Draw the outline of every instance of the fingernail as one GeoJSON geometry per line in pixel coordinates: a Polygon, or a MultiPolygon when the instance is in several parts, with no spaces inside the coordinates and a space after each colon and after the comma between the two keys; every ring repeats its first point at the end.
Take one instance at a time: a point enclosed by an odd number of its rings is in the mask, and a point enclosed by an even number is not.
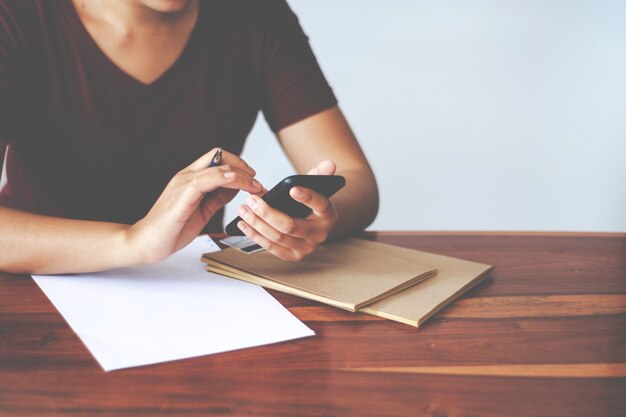
{"type": "Polygon", "coordinates": [[[253,180],[253,186],[258,190],[263,190],[263,186],[256,180],[253,180]]]}
{"type": "Polygon", "coordinates": [[[238,228],[244,232],[248,231],[248,227],[245,222],[241,221],[237,223],[238,228]]]}
{"type": "Polygon", "coordinates": [[[224,178],[231,179],[229,178],[233,178],[235,177],[235,173],[233,172],[227,172],[225,173],[224,174],[224,178]]]}
{"type": "Polygon", "coordinates": [[[294,187],[291,191],[293,197],[294,197],[298,198],[303,197],[304,193],[303,192],[300,188],[296,187],[294,187]]]}
{"type": "Polygon", "coordinates": [[[238,214],[242,217],[246,217],[249,213],[249,209],[245,206],[240,206],[238,210],[238,214]]]}
{"type": "Polygon", "coordinates": [[[254,209],[256,207],[257,203],[257,201],[255,197],[253,196],[249,196],[247,200],[247,204],[252,208],[254,209]]]}

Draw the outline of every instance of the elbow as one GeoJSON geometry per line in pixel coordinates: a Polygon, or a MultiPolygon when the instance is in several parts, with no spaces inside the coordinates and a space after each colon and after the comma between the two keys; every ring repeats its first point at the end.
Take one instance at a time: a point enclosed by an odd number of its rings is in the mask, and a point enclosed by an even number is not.
{"type": "Polygon", "coordinates": [[[379,211],[380,205],[380,199],[379,190],[375,179],[373,179],[373,184],[369,188],[369,194],[368,203],[364,214],[364,218],[363,229],[365,229],[373,223],[377,216],[379,211]]]}
{"type": "Polygon", "coordinates": [[[353,235],[362,231],[371,225],[376,218],[379,210],[380,200],[378,187],[373,173],[369,169],[364,172],[363,170],[342,172],[340,174],[345,176],[349,185],[345,193],[338,196],[335,203],[338,213],[338,221],[334,226],[330,234],[332,238],[337,238],[345,236],[353,235]]]}
{"type": "Polygon", "coordinates": [[[358,208],[355,212],[358,212],[358,216],[353,217],[353,230],[364,230],[372,224],[376,218],[379,211],[380,203],[379,191],[375,177],[371,174],[368,181],[359,185],[358,197],[359,201],[358,208]]]}

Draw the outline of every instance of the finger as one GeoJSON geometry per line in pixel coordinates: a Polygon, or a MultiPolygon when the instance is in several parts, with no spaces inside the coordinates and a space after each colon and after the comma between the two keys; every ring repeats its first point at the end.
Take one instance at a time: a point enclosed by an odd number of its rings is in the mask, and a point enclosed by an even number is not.
{"type": "Polygon", "coordinates": [[[239,207],[238,212],[239,216],[252,228],[261,235],[273,242],[297,252],[308,252],[312,249],[309,243],[302,239],[291,236],[280,231],[273,227],[254,213],[248,206],[244,205],[239,207]]]}
{"type": "Polygon", "coordinates": [[[210,194],[205,195],[202,201],[201,206],[201,210],[205,216],[209,219],[220,209],[228,203],[233,200],[236,195],[238,191],[224,188],[221,188],[216,190],[210,194]]]}
{"type": "MultiPolygon", "coordinates": [[[[187,168],[191,170],[196,171],[206,168],[209,166],[213,158],[220,148],[215,147],[210,151],[203,155],[187,167],[187,168]]],[[[226,151],[222,150],[223,155],[226,151]]]]}
{"type": "Polygon", "coordinates": [[[254,213],[254,214],[279,232],[294,237],[308,240],[315,232],[311,227],[310,223],[304,220],[294,218],[278,210],[271,207],[261,198],[251,195],[246,202],[249,207],[254,213]]]}
{"type": "Polygon", "coordinates": [[[264,186],[263,189],[259,192],[255,193],[251,193],[260,197],[263,197],[268,191],[264,186]]]}
{"type": "MultiPolygon", "coordinates": [[[[210,167],[197,171],[190,171],[185,174],[190,177],[198,176],[209,175],[213,172],[218,171],[224,174],[228,172],[236,172],[242,175],[250,178],[254,180],[253,176],[246,170],[241,169],[240,167],[228,164],[224,164],[219,166],[210,167]]],[[[261,185],[260,191],[264,189],[265,188],[261,185]]],[[[259,191],[255,191],[257,194],[259,191]]]]}
{"type": "Polygon", "coordinates": [[[329,198],[321,194],[307,188],[297,186],[291,189],[290,192],[291,197],[297,201],[307,206],[312,209],[314,214],[318,216],[327,216],[330,214],[334,213],[334,208],[329,198]]]}
{"type": "Polygon", "coordinates": [[[185,227],[189,227],[193,230],[201,230],[222,207],[233,199],[237,192],[233,190],[221,188],[212,193],[205,195],[199,204],[199,209],[195,210],[187,222],[185,227]]]}
{"type": "Polygon", "coordinates": [[[292,250],[269,240],[243,221],[239,221],[237,225],[242,232],[249,238],[253,240],[267,251],[284,260],[289,261],[298,261],[304,256],[297,254],[292,250]]]}
{"type": "Polygon", "coordinates": [[[330,160],[326,160],[321,162],[315,167],[308,172],[308,175],[334,175],[336,171],[336,164],[330,160]]]}
{"type": "Polygon", "coordinates": [[[243,170],[248,173],[252,176],[256,176],[256,171],[251,167],[243,159],[236,155],[226,151],[222,151],[222,164],[227,164],[238,168],[243,170]]]}
{"type": "MultiPolygon", "coordinates": [[[[219,209],[223,207],[227,203],[232,200],[237,193],[235,190],[220,188],[214,192],[204,195],[204,198],[201,198],[198,209],[194,210],[190,217],[185,223],[183,229],[187,234],[196,235],[206,226],[219,209]]],[[[189,241],[184,238],[179,238],[179,242],[176,248],[177,250],[185,246],[189,241]]]]}
{"type": "Polygon", "coordinates": [[[213,167],[194,174],[189,182],[189,186],[203,193],[212,191],[220,187],[243,190],[252,193],[258,192],[264,188],[260,183],[249,175],[239,170],[236,170],[228,166],[213,167]]]}
{"type": "MultiPolygon", "coordinates": [[[[255,177],[256,172],[241,158],[225,150],[222,150],[222,158],[221,165],[230,165],[248,173],[248,174],[255,177]]],[[[208,168],[215,154],[219,148],[215,148],[199,158],[187,167],[190,171],[199,171],[208,168]]]]}

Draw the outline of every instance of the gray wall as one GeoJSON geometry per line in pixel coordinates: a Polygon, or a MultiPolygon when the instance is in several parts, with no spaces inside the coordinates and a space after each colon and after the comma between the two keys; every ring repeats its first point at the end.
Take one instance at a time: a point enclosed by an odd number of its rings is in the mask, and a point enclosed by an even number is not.
{"type": "MultiPolygon", "coordinates": [[[[551,230],[626,231],[626,1],[506,0],[447,1],[289,0],[309,36],[321,64],[379,179],[382,201],[380,213],[371,229],[474,230],[551,230]]],[[[260,116],[243,154],[267,187],[293,171],[264,121],[260,116]]],[[[234,204],[230,207],[226,220],[234,216],[234,204]]]]}
{"type": "MultiPolygon", "coordinates": [[[[311,39],[314,50],[377,174],[382,197],[380,214],[371,229],[482,230],[551,230],[626,231],[626,2],[601,0],[485,0],[471,1],[293,0],[289,1],[311,39]]],[[[265,184],[271,184],[292,171],[261,116],[243,154],[265,184]]]]}

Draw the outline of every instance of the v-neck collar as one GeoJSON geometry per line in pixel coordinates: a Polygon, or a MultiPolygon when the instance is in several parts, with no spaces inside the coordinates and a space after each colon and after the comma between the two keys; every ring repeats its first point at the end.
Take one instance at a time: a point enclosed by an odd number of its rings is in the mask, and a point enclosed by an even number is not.
{"type": "Polygon", "coordinates": [[[157,78],[153,81],[146,84],[128,73],[121,68],[103,51],[89,32],[80,18],[71,0],[64,1],[66,14],[70,24],[71,30],[76,34],[76,40],[94,60],[113,77],[121,83],[126,89],[130,89],[136,93],[142,93],[157,89],[176,74],[185,61],[189,59],[195,45],[199,40],[199,34],[204,26],[204,14],[207,7],[203,5],[204,1],[199,1],[199,8],[197,20],[182,51],[176,60],[157,78]]]}

